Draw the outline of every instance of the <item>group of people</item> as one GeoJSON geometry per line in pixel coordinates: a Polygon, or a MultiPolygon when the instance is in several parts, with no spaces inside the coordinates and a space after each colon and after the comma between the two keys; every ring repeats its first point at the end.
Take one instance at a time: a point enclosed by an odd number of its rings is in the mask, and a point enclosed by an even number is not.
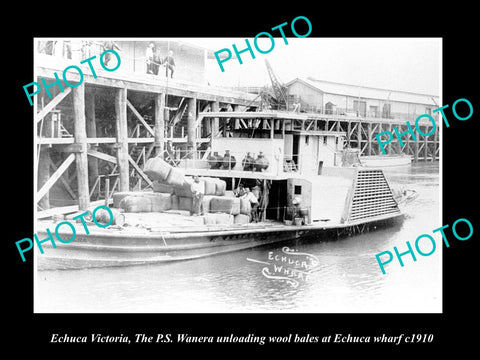
{"type": "Polygon", "coordinates": [[[163,58],[160,53],[160,49],[156,48],[152,41],[146,49],[146,55],[147,73],[150,74],[158,75],[160,66],[165,66],[165,74],[168,78],[170,70],[170,77],[173,78],[174,71],[175,67],[175,61],[173,57],[173,51],[171,50],[168,51],[168,55],[163,58]]]}
{"type": "MultiPolygon", "coordinates": [[[[100,41],[75,39],[67,40],[57,39],[59,40],[38,40],[38,52],[50,55],[71,59],[82,60],[87,59],[95,55],[99,55],[107,50],[115,50],[116,52],[123,51],[115,41],[100,41]]],[[[103,59],[104,65],[107,66],[112,57],[111,52],[106,52],[103,59]]]]}
{"type": "MultiPolygon", "coordinates": [[[[258,212],[260,191],[259,187],[255,185],[251,192],[250,188],[244,187],[241,183],[238,188],[234,192],[235,196],[249,201],[251,205],[251,221],[255,222],[259,222],[259,216],[258,212]]],[[[194,176],[190,189],[193,195],[193,215],[196,216],[203,214],[203,201],[204,191],[203,187],[200,182],[200,178],[198,176],[194,176]]]]}

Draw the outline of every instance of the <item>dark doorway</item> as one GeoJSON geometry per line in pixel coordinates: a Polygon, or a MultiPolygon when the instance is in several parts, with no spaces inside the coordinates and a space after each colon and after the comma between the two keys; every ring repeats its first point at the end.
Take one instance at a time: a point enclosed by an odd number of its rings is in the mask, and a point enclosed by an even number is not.
{"type": "Polygon", "coordinates": [[[296,164],[297,170],[299,167],[299,135],[293,135],[292,154],[292,158],[294,162],[296,164]]]}
{"type": "Polygon", "coordinates": [[[272,220],[283,221],[286,212],[287,200],[287,180],[282,180],[280,181],[272,181],[271,187],[269,191],[269,201],[267,210],[266,214],[266,218],[272,220]]]}

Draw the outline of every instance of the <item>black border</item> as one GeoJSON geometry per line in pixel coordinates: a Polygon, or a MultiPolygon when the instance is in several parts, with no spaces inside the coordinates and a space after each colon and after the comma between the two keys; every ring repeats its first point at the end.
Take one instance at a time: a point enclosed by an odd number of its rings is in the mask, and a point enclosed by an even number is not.
{"type": "MultiPolygon", "coordinates": [[[[67,27],[65,12],[57,16],[46,5],[43,20],[37,11],[30,20],[27,15],[21,19],[22,32],[11,36],[7,42],[11,56],[5,69],[8,83],[3,94],[7,111],[4,120],[4,183],[9,190],[6,195],[7,211],[3,226],[7,231],[3,242],[5,263],[4,272],[8,287],[4,294],[9,303],[3,308],[7,315],[5,345],[19,351],[27,344],[40,354],[63,354],[67,356],[88,350],[127,352],[151,351],[162,357],[165,351],[174,350],[218,349],[283,351],[287,348],[322,355],[322,351],[355,350],[368,350],[395,351],[417,352],[421,350],[433,351],[459,347],[464,351],[474,345],[476,324],[470,321],[476,312],[474,306],[476,288],[475,265],[478,219],[476,208],[477,188],[475,140],[479,107],[478,94],[473,90],[479,77],[475,45],[478,41],[473,30],[476,24],[467,5],[453,5],[447,10],[438,5],[439,9],[420,9],[417,4],[386,4],[378,6],[352,8],[347,5],[330,8],[318,2],[303,8],[301,4],[277,5],[267,10],[240,4],[200,4],[198,13],[184,4],[154,6],[146,3],[140,5],[137,14],[129,12],[124,6],[133,8],[134,4],[122,5],[121,15],[110,9],[101,14],[96,6],[85,13],[71,12],[72,20],[67,27]],[[443,249],[444,263],[443,314],[33,314],[33,259],[27,257],[27,263],[21,263],[14,242],[33,233],[33,196],[31,183],[33,164],[33,129],[29,128],[34,111],[26,105],[22,86],[33,79],[33,37],[41,36],[184,37],[231,37],[251,38],[259,32],[299,16],[308,16],[313,26],[311,37],[443,37],[443,104],[451,104],[458,98],[468,98],[474,106],[474,116],[466,122],[452,120],[443,135],[443,224],[452,224],[457,218],[469,218],[476,231],[470,240],[463,242],[453,240],[449,249],[443,249]],[[118,335],[169,333],[185,333],[201,335],[246,335],[250,332],[264,336],[294,334],[322,336],[337,333],[357,335],[432,333],[435,337],[433,344],[403,344],[399,346],[380,344],[299,344],[258,346],[245,344],[234,345],[210,344],[181,346],[177,344],[49,344],[51,333],[65,333],[81,335],[95,333],[118,335]]],[[[5,37],[12,33],[11,28],[5,30],[5,37]]]]}

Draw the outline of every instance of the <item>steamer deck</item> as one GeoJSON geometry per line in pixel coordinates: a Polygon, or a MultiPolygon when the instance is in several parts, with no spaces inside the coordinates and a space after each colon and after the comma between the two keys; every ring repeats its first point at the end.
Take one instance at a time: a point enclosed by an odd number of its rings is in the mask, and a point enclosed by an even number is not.
{"type": "MultiPolygon", "coordinates": [[[[322,222],[299,226],[287,225],[277,222],[261,222],[235,226],[192,226],[185,216],[185,225],[189,228],[173,227],[162,227],[155,224],[140,227],[130,226],[119,227],[113,226],[103,229],[87,223],[89,234],[87,235],[82,224],[74,224],[77,236],[69,243],[63,243],[57,240],[55,249],[49,241],[41,244],[45,254],[37,254],[38,270],[63,269],[77,269],[101,267],[155,264],[194,259],[257,247],[270,244],[280,243],[312,236],[325,236],[332,239],[340,234],[350,234],[368,229],[379,224],[402,218],[404,214],[397,214],[393,216],[381,216],[356,225],[322,222]]],[[[48,238],[46,230],[55,228],[55,221],[43,221],[38,223],[37,235],[40,240],[48,238]]],[[[66,240],[72,238],[72,231],[59,231],[57,235],[66,240]]],[[[157,215],[163,218],[169,214],[149,213],[150,217],[157,215]]],[[[127,219],[131,216],[141,216],[141,214],[125,214],[127,219]]]]}
{"type": "MultiPolygon", "coordinates": [[[[309,130],[308,118],[302,114],[281,112],[201,112],[198,119],[208,129],[214,129],[220,123],[224,130],[219,136],[212,136],[208,150],[190,150],[180,159],[166,152],[161,156],[151,158],[136,169],[152,188],[145,200],[153,202],[150,210],[143,209],[145,203],[126,194],[125,201],[131,209],[124,208],[125,224],[101,228],[90,222],[88,236],[81,223],[76,224],[76,238],[67,244],[56,240],[56,249],[49,240],[42,243],[44,253],[37,256],[39,269],[60,269],[151,264],[193,259],[313,236],[314,240],[322,236],[333,238],[338,235],[359,233],[403,217],[399,202],[381,168],[362,167],[357,152],[343,148],[345,133],[341,131],[327,131],[309,130]],[[205,213],[221,214],[236,218],[225,224],[221,221],[208,222],[207,217],[176,214],[177,209],[190,212],[192,199],[188,177],[195,175],[205,178],[205,197],[210,196],[210,205],[204,205],[205,213]],[[242,212],[242,201],[236,197],[237,205],[232,198],[240,183],[253,189],[259,188],[259,222],[248,222],[249,211],[242,212]],[[254,167],[247,170],[244,160],[249,157],[254,167]],[[257,162],[252,155],[258,154],[260,167],[255,169],[257,162]],[[226,213],[219,208],[225,205],[231,207],[226,213]],[[226,152],[224,157],[218,157],[218,152],[226,152]],[[159,182],[160,186],[155,191],[154,182],[159,182]],[[297,205],[297,198],[301,199],[301,207],[297,205]]],[[[38,220],[36,232],[40,240],[47,239],[47,227],[53,234],[57,224],[51,220],[38,220]]],[[[113,208],[121,207],[120,195],[132,192],[120,188],[113,195],[113,208]]],[[[60,231],[68,227],[61,227],[57,235],[67,240],[73,235],[60,231]]],[[[115,158],[103,156],[103,160],[115,162],[115,158]]]]}

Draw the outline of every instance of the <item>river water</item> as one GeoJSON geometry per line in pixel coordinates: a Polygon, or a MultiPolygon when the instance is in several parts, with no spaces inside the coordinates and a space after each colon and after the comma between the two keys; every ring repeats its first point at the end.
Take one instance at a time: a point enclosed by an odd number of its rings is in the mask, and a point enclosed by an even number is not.
{"type": "MultiPolygon", "coordinates": [[[[441,226],[440,208],[439,163],[420,163],[408,166],[384,170],[392,186],[415,190],[420,196],[405,207],[406,218],[401,224],[357,235],[329,241],[293,241],[286,244],[269,246],[201,259],[170,264],[127,267],[78,270],[37,271],[35,281],[35,312],[89,312],[93,313],[146,312],[156,313],[213,312],[254,312],[371,313],[442,312],[442,243],[438,233],[433,236],[437,242],[436,252],[426,257],[416,254],[417,262],[408,254],[402,257],[405,265],[401,267],[397,259],[385,266],[386,274],[382,274],[374,255],[385,250],[393,252],[393,246],[397,246],[400,253],[407,250],[406,240],[413,244],[420,234],[432,234],[432,230],[441,226]],[[310,254],[318,260],[318,265],[294,284],[285,280],[266,277],[262,271],[272,254],[280,254],[284,245],[297,252],[310,254]]],[[[425,254],[432,248],[428,241],[420,246],[425,254]]]]}

